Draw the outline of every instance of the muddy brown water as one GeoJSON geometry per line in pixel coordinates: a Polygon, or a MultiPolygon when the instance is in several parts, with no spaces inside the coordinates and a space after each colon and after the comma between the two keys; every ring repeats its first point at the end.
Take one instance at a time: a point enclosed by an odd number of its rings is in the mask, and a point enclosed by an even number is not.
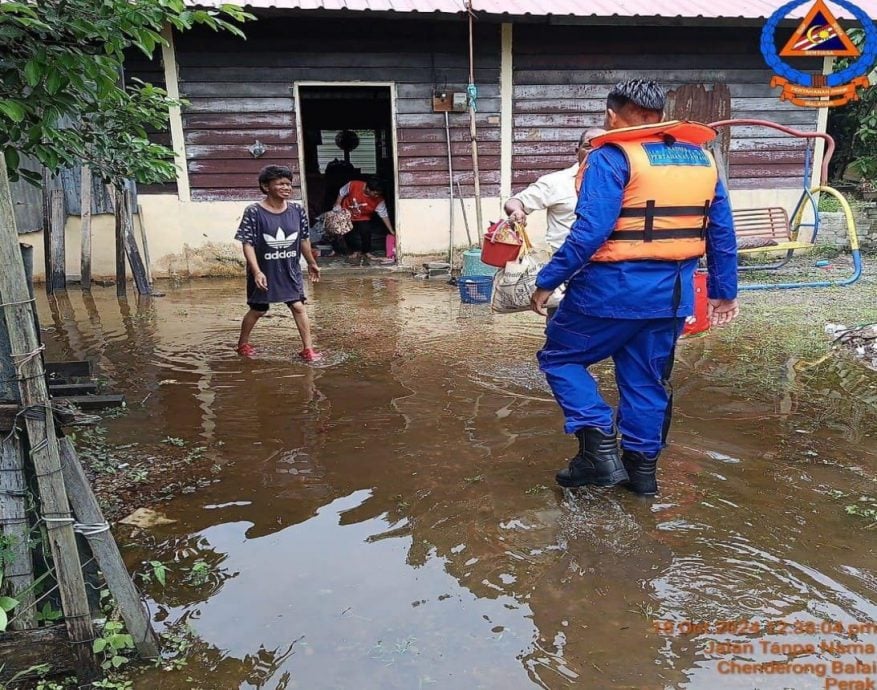
{"type": "MultiPolygon", "coordinates": [[[[453,287],[401,276],[329,275],[316,287],[310,307],[318,345],[329,356],[325,367],[307,367],[291,359],[297,340],[286,308],[274,308],[253,334],[259,357],[249,362],[233,354],[243,296],[238,281],[197,281],[169,288],[161,299],[119,302],[111,288],[39,306],[51,358],[92,358],[112,389],[127,394],[129,413],[106,423],[110,442],[161,450],[162,438],[204,447],[216,469],[207,486],[154,506],[174,523],[142,530],[116,529],[131,569],[150,559],[169,565],[167,585],[146,587],[157,628],[190,629],[195,641],[180,671],[147,670],[135,677],[136,688],[376,688],[823,688],[835,680],[877,680],[877,668],[859,667],[855,675],[840,675],[832,661],[876,663],[877,656],[859,648],[836,656],[819,643],[877,643],[877,630],[850,635],[850,623],[877,624],[877,566],[873,533],[843,507],[875,491],[875,415],[855,391],[874,391],[874,377],[845,391],[853,373],[830,362],[808,379],[780,361],[754,375],[739,346],[717,334],[681,346],[674,377],[678,394],[671,445],[660,462],[661,496],[648,502],[619,489],[561,492],[552,476],[574,449],[534,361],[543,329],[535,315],[492,316],[485,307],[463,307],[453,287]],[[210,567],[203,583],[193,585],[190,568],[200,558],[210,567]],[[768,661],[796,664],[754,674],[741,669],[768,661]],[[789,646],[765,650],[763,642],[789,646]]],[[[608,385],[612,372],[598,370],[608,385]]]]}

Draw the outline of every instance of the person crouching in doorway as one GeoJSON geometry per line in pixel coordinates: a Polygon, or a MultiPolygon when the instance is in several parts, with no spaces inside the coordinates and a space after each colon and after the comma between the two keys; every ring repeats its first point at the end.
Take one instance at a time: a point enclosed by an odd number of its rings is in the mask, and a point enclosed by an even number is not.
{"type": "Polygon", "coordinates": [[[341,188],[334,209],[346,208],[351,214],[353,229],[344,239],[353,241],[358,248],[350,254],[349,261],[356,264],[363,260],[367,262],[374,260],[372,253],[372,236],[371,221],[374,215],[379,216],[390,235],[395,235],[385,202],[383,185],[379,179],[372,176],[363,181],[352,181],[341,188]]]}
{"type": "Polygon", "coordinates": [[[265,199],[246,207],[235,237],[242,245],[247,267],[247,301],[249,310],[243,319],[237,349],[238,354],[247,357],[254,357],[255,349],[249,342],[250,335],[256,323],[268,310],[271,303],[284,303],[290,308],[301,339],[303,348],[299,355],[305,362],[314,362],[322,357],[313,348],[309,319],[305,306],[306,297],[299,259],[303,255],[307,263],[309,276],[313,282],[319,282],[320,270],[313,255],[309,239],[309,225],[306,210],[298,203],[289,201],[293,188],[293,174],[288,167],[272,165],[261,169],[258,180],[260,189],[265,195],[265,199]]]}

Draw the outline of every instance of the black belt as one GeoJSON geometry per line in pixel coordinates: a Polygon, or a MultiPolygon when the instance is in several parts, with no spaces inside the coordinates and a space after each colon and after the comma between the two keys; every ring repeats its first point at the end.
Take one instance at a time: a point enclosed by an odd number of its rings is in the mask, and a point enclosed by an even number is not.
{"type": "MultiPolygon", "coordinates": [[[[644,226],[642,230],[642,240],[646,242],[654,241],[654,217],[702,216],[702,225],[699,236],[703,238],[707,225],[711,200],[706,200],[702,206],[666,206],[658,207],[655,200],[647,200],[645,207],[622,207],[618,218],[644,218],[644,226]]],[[[664,233],[664,237],[669,237],[664,233]]],[[[666,231],[659,231],[665,233],[666,231]]]]}
{"type": "Polygon", "coordinates": [[[641,241],[650,242],[656,239],[660,240],[669,239],[695,239],[702,240],[705,236],[704,229],[700,227],[690,227],[688,228],[681,228],[652,230],[648,232],[644,229],[618,230],[614,231],[609,237],[609,241],[641,241]]]}

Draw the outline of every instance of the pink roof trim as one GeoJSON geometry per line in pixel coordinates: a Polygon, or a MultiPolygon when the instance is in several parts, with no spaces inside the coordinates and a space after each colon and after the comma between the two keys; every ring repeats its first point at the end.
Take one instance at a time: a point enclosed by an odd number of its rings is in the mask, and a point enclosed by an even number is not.
{"type": "MultiPolygon", "coordinates": [[[[783,1],[763,0],[626,0],[552,0],[536,2],[532,0],[473,0],[475,12],[496,15],[513,15],[595,17],[734,18],[756,19],[768,17],[782,5],[783,1]]],[[[231,3],[253,9],[289,9],[345,11],[359,12],[363,11],[421,13],[459,13],[465,10],[465,0],[240,0],[231,3]]],[[[877,0],[859,0],[856,4],[871,17],[877,16],[877,0]]],[[[849,12],[829,1],[829,6],[838,18],[852,18],[849,12]]],[[[190,3],[202,6],[217,6],[226,0],[194,0],[190,3]]],[[[804,17],[810,4],[804,4],[791,13],[789,17],[804,17]]]]}

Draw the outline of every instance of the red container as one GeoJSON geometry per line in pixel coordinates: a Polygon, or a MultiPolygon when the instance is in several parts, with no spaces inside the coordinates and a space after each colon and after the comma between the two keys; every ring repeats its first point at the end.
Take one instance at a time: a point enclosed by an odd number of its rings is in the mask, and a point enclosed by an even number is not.
{"type": "Polygon", "coordinates": [[[510,244],[503,242],[494,242],[492,238],[494,237],[498,230],[502,229],[507,225],[506,221],[499,221],[490,226],[485,236],[482,244],[481,257],[482,263],[499,268],[504,268],[508,262],[517,260],[521,250],[522,239],[516,244],[510,244]]]}
{"type": "Polygon", "coordinates": [[[708,315],[707,276],[705,272],[697,271],[694,277],[694,312],[693,316],[688,317],[683,331],[683,335],[693,335],[707,331],[710,327],[708,315]]]}
{"type": "Polygon", "coordinates": [[[396,260],[396,240],[395,235],[388,234],[386,235],[385,244],[386,255],[387,259],[396,260]]]}

